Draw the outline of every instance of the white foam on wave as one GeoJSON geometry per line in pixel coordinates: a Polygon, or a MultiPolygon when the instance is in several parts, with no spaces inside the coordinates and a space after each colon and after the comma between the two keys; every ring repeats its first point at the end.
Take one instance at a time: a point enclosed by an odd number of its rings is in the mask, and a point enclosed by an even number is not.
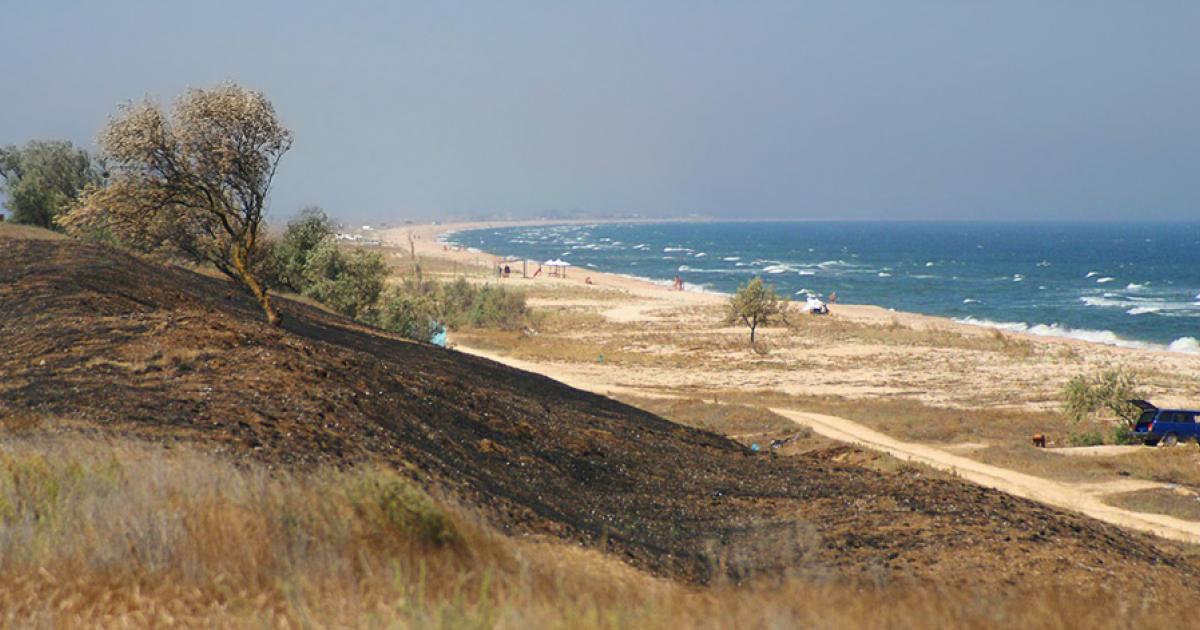
{"type": "Polygon", "coordinates": [[[1106,293],[1103,297],[1089,296],[1084,296],[1078,299],[1086,305],[1096,307],[1118,307],[1122,308],[1127,307],[1129,303],[1126,301],[1115,299],[1116,295],[1106,293]]]}
{"type": "Polygon", "coordinates": [[[797,271],[798,275],[803,276],[812,276],[816,275],[816,271],[805,269],[797,271]]]}
{"type": "Polygon", "coordinates": [[[689,248],[677,247],[665,247],[662,252],[689,252],[694,251],[689,248]]]}
{"type": "Polygon", "coordinates": [[[722,260],[731,262],[740,261],[740,257],[736,256],[730,256],[728,257],[723,257],[722,260]]]}
{"type": "Polygon", "coordinates": [[[976,299],[970,298],[966,298],[962,300],[963,305],[964,304],[969,304],[980,303],[980,301],[976,299]]]}
{"type": "Polygon", "coordinates": [[[793,268],[786,264],[776,264],[767,266],[762,269],[762,273],[774,274],[778,274],[793,270],[793,268]]]}
{"type": "Polygon", "coordinates": [[[1168,346],[1168,350],[1184,353],[1193,354],[1200,354],[1200,342],[1194,337],[1182,337],[1171,342],[1168,346]]]}
{"type": "Polygon", "coordinates": [[[880,271],[882,272],[878,272],[877,276],[883,278],[890,277],[893,275],[890,273],[880,271]]]}
{"type": "Polygon", "coordinates": [[[1077,329],[1062,326],[1056,323],[1031,325],[1021,322],[999,322],[971,317],[955,318],[956,322],[1013,332],[1068,339],[1073,339],[1127,348],[1158,350],[1167,350],[1176,352],[1200,354],[1200,342],[1190,336],[1177,339],[1166,346],[1152,343],[1125,339],[1108,330],[1077,329]]]}
{"type": "Polygon", "coordinates": [[[1160,307],[1135,307],[1127,310],[1126,313],[1130,315],[1136,315],[1158,313],[1162,310],[1160,307]]]}
{"type": "Polygon", "coordinates": [[[1145,288],[1149,283],[1140,283],[1142,284],[1134,283],[1129,283],[1125,288],[1130,291],[1135,291],[1140,290],[1145,288]]]}
{"type": "Polygon", "coordinates": [[[1114,281],[1114,278],[1110,277],[1101,277],[1096,280],[1097,285],[1098,284],[1103,284],[1108,283],[1114,281]]]}
{"type": "Polygon", "coordinates": [[[695,254],[694,253],[694,257],[699,258],[707,256],[708,255],[704,252],[700,252],[695,254]]]}
{"type": "Polygon", "coordinates": [[[1085,278],[1091,278],[1096,276],[1100,274],[1099,273],[1095,271],[1091,271],[1086,274],[1085,278]]]}
{"type": "Polygon", "coordinates": [[[1014,274],[1012,278],[1013,283],[1014,282],[1021,282],[1025,280],[1025,277],[1021,274],[1014,274]]]}

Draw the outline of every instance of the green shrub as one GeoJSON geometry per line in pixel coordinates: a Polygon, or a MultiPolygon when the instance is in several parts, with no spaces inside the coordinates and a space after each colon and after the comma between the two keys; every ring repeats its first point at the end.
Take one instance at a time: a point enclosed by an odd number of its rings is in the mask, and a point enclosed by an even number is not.
{"type": "Polygon", "coordinates": [[[437,546],[452,545],[460,541],[460,534],[453,520],[426,494],[404,478],[390,471],[381,470],[373,472],[360,471],[347,481],[346,497],[361,520],[373,524],[381,531],[401,539],[408,539],[437,546]]]}
{"type": "Polygon", "coordinates": [[[525,323],[526,311],[525,294],[491,285],[486,285],[480,288],[470,308],[465,314],[465,325],[480,328],[518,329],[525,323]]]}
{"type": "Polygon", "coordinates": [[[436,307],[432,299],[418,292],[406,290],[398,287],[392,287],[382,294],[374,310],[372,323],[388,331],[396,333],[408,338],[424,341],[430,341],[440,328],[437,319],[436,307]]]}
{"type": "Polygon", "coordinates": [[[1135,425],[1141,410],[1127,401],[1144,397],[1137,382],[1136,374],[1121,367],[1106,370],[1090,378],[1079,374],[1071,379],[1064,388],[1064,411],[1069,417],[1078,422],[1088,416],[1103,410],[1130,428],[1135,425]]]}
{"type": "Polygon", "coordinates": [[[355,249],[343,251],[331,240],[326,240],[317,246],[310,254],[304,269],[304,281],[303,294],[317,300],[342,314],[356,318],[367,315],[370,309],[374,307],[383,289],[388,270],[381,253],[355,249]]]}
{"type": "Polygon", "coordinates": [[[494,285],[474,285],[460,278],[454,282],[432,286],[426,289],[435,301],[438,315],[449,327],[495,328],[511,330],[522,328],[528,322],[528,312],[524,293],[494,285]]]}
{"type": "Polygon", "coordinates": [[[321,208],[314,206],[303,209],[297,218],[289,222],[283,237],[271,249],[271,270],[274,277],[274,285],[297,292],[302,292],[305,286],[305,271],[312,253],[320,246],[334,240],[334,229],[327,216],[321,208]]]}

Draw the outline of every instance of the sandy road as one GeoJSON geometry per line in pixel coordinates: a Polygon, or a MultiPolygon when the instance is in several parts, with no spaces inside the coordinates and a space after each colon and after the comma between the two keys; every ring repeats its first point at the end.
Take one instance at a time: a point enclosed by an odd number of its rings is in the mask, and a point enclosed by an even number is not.
{"type": "Polygon", "coordinates": [[[1070,484],[1038,477],[983,463],[927,445],[900,441],[844,418],[772,407],[773,412],[809,427],[822,436],[890,454],[898,458],[920,463],[956,474],[961,478],[983,486],[1057,507],[1072,510],[1115,525],[1152,533],[1163,537],[1193,543],[1200,543],[1200,524],[1168,516],[1131,511],[1105,504],[1099,498],[1105,488],[1094,485],[1087,490],[1070,484]]]}

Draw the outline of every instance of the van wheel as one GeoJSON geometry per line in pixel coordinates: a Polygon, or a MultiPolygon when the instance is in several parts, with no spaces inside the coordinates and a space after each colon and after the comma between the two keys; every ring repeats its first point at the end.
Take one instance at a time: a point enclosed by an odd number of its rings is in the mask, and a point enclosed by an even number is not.
{"type": "Polygon", "coordinates": [[[1178,436],[1173,433],[1165,435],[1161,442],[1161,446],[1172,447],[1178,444],[1178,436]]]}

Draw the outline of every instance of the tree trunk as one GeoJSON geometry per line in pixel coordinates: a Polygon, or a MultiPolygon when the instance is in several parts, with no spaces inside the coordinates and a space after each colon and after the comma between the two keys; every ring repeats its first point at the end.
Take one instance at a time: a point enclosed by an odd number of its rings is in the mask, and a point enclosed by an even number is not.
{"type": "Polygon", "coordinates": [[[279,326],[281,322],[280,315],[274,307],[271,302],[269,293],[248,269],[243,257],[235,254],[233,262],[235,268],[238,273],[243,284],[257,300],[265,315],[268,323],[273,326],[279,326]]]}
{"type": "Polygon", "coordinates": [[[755,339],[756,325],[752,325],[751,327],[750,325],[750,344],[753,346],[755,339]]]}

